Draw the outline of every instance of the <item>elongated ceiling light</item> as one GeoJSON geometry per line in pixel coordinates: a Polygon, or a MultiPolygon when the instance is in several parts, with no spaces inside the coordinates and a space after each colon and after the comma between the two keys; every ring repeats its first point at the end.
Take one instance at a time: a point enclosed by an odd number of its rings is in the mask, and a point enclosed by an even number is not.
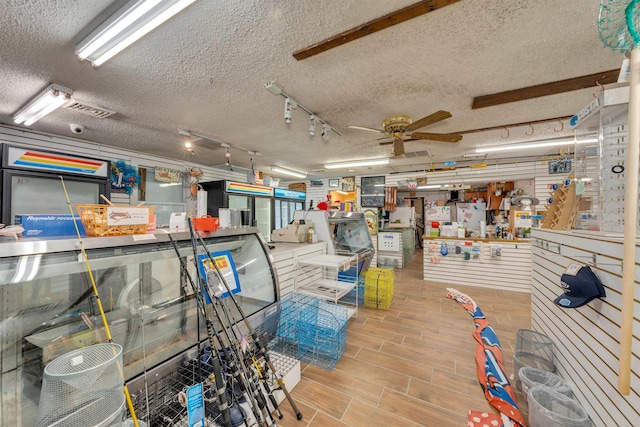
{"type": "Polygon", "coordinates": [[[365,166],[384,165],[389,163],[390,159],[388,158],[381,158],[379,159],[375,159],[356,161],[352,161],[333,163],[324,164],[325,169],[329,169],[345,168],[354,167],[365,166]]]}
{"type": "Polygon", "coordinates": [[[584,144],[597,142],[597,138],[587,138],[589,139],[578,140],[568,139],[545,141],[543,141],[528,143],[508,144],[495,146],[479,147],[475,149],[475,153],[483,153],[507,151],[534,148],[540,148],[558,146],[576,144],[584,144]]]}
{"type": "Polygon", "coordinates": [[[279,167],[274,166],[270,169],[274,172],[288,175],[293,176],[299,178],[306,178],[307,175],[304,173],[291,170],[279,167]]]}
{"type": "Polygon", "coordinates": [[[73,90],[56,84],[51,84],[13,115],[14,123],[29,126],[61,106],[70,100],[73,90]]]}
{"type": "Polygon", "coordinates": [[[95,66],[99,66],[164,22],[194,2],[196,0],[130,0],[113,15],[92,32],[76,46],[76,55],[82,60],[88,60],[95,66]]]}

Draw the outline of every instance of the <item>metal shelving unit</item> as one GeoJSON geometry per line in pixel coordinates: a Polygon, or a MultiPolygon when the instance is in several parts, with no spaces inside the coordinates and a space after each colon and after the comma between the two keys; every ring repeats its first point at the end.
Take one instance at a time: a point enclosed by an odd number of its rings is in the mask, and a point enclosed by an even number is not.
{"type": "Polygon", "coordinates": [[[358,254],[334,255],[324,254],[324,255],[302,258],[296,261],[295,289],[297,293],[308,295],[335,303],[349,305],[349,317],[357,316],[358,286],[358,254]],[[355,289],[355,303],[351,304],[340,300],[355,289]]]}

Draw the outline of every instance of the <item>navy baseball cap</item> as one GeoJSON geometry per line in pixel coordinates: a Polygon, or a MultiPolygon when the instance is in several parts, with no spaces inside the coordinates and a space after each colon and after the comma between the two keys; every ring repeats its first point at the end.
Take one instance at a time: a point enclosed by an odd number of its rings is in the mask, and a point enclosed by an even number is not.
{"type": "Polygon", "coordinates": [[[576,308],[586,304],[595,298],[605,297],[605,290],[602,283],[588,265],[571,264],[561,277],[561,282],[564,292],[554,300],[556,304],[564,308],[576,308]]]}

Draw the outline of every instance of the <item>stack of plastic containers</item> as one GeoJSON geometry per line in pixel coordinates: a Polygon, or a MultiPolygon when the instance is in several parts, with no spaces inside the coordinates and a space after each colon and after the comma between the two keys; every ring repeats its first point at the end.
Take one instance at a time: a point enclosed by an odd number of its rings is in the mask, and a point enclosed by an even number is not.
{"type": "Polygon", "coordinates": [[[572,398],[573,394],[571,388],[567,382],[559,376],[550,372],[531,367],[525,366],[520,369],[519,374],[520,383],[525,401],[528,403],[528,394],[529,390],[538,385],[543,385],[553,389],[563,395],[572,398]]]}

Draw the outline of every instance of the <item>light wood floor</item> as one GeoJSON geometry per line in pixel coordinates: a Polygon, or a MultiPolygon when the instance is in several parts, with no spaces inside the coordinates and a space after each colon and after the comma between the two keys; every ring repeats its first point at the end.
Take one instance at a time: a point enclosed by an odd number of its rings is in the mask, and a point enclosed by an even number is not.
{"type": "MultiPolygon", "coordinates": [[[[507,372],[510,376],[517,329],[530,329],[530,294],[448,284],[436,284],[422,280],[422,251],[418,250],[408,269],[395,269],[395,296],[389,311],[360,307],[357,317],[349,322],[346,352],[332,371],[305,364],[302,365],[302,379],[291,393],[304,418],[298,422],[286,400],[280,405],[285,417],[277,422],[282,427],[383,426],[466,426],[468,409],[494,411],[488,403],[478,382],[475,361],[474,323],[470,315],[457,303],[446,298],[446,287],[454,287],[473,298],[487,317],[501,342],[507,372]]],[[[519,407],[522,399],[518,392],[519,407]]]]}

